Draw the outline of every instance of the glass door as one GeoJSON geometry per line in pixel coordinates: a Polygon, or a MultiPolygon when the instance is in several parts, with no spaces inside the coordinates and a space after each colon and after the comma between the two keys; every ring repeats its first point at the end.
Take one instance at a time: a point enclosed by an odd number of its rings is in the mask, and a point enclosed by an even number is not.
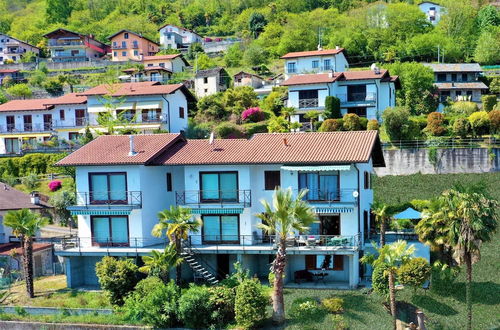
{"type": "Polygon", "coordinates": [[[200,198],[202,202],[234,201],[238,201],[238,187],[237,172],[207,172],[203,173],[200,173],[201,181],[201,194],[200,198]]]}

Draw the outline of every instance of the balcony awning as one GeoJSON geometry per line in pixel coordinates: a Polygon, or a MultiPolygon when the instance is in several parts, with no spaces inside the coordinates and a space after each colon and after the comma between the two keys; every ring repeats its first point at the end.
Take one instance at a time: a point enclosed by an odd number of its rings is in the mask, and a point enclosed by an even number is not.
{"type": "Polygon", "coordinates": [[[347,207],[316,207],[318,208],[314,208],[315,213],[320,214],[330,214],[347,213],[351,213],[353,212],[353,208],[347,207]]]}
{"type": "Polygon", "coordinates": [[[112,110],[135,110],[136,108],[136,103],[138,102],[123,102],[125,103],[120,103],[107,107],[102,104],[101,104],[97,106],[92,106],[88,107],[88,112],[91,113],[106,112],[112,110]]]}
{"type": "Polygon", "coordinates": [[[244,209],[242,208],[191,208],[191,213],[194,214],[242,214],[244,209]]]}
{"type": "Polygon", "coordinates": [[[70,211],[71,215],[130,215],[131,211],[132,211],[132,207],[122,207],[124,206],[113,208],[114,207],[106,208],[88,208],[84,206],[73,206],[66,208],[70,211]]]}
{"type": "Polygon", "coordinates": [[[159,101],[148,101],[146,102],[137,102],[136,108],[135,109],[157,109],[161,109],[162,107],[161,102],[159,101]]]}
{"type": "Polygon", "coordinates": [[[349,165],[326,165],[324,166],[282,166],[281,169],[284,170],[292,171],[307,172],[328,171],[346,171],[350,170],[351,166],[349,165]]]}
{"type": "Polygon", "coordinates": [[[52,135],[49,133],[35,133],[27,132],[23,134],[0,134],[0,137],[13,138],[26,138],[45,137],[49,137],[52,135]]]}

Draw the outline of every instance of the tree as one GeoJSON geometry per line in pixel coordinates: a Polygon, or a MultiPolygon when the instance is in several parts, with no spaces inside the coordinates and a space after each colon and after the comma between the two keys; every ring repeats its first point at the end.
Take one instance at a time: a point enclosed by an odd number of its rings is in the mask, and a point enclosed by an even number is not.
{"type": "Polygon", "coordinates": [[[383,121],[383,125],[385,129],[391,140],[403,140],[407,136],[409,129],[410,123],[409,121],[410,113],[407,107],[395,107],[393,108],[388,108],[384,111],[382,115],[383,121]]]}
{"type": "Polygon", "coordinates": [[[229,67],[236,67],[240,65],[243,56],[243,52],[242,52],[240,43],[235,43],[228,48],[225,55],[224,56],[224,61],[226,66],[229,67]]]}
{"type": "Polygon", "coordinates": [[[313,110],[309,110],[311,111],[307,111],[304,115],[304,119],[305,118],[310,120],[311,130],[312,131],[316,130],[315,129],[314,124],[318,119],[321,113],[319,111],[313,110]]]}
{"type": "Polygon", "coordinates": [[[424,130],[426,133],[432,136],[440,136],[446,133],[446,127],[442,126],[444,125],[444,117],[442,113],[436,112],[431,112],[427,117],[427,125],[424,130]]]}
{"type": "Polygon", "coordinates": [[[249,25],[249,29],[252,33],[255,39],[259,36],[259,35],[264,29],[267,23],[267,21],[264,16],[264,15],[258,12],[254,12],[250,17],[248,25],[249,25]]]}
{"type": "Polygon", "coordinates": [[[70,0],[46,0],[46,12],[47,20],[51,23],[60,23],[67,24],[72,12],[73,8],[73,2],[70,0]]]}
{"type": "Polygon", "coordinates": [[[6,90],[7,93],[12,96],[18,98],[26,99],[32,96],[32,92],[28,85],[23,83],[19,84],[17,84],[10,87],[6,90]]]}
{"type": "Polygon", "coordinates": [[[101,287],[106,293],[112,305],[122,306],[127,295],[132,292],[139,281],[138,272],[138,267],[133,263],[131,259],[119,259],[105,255],[100,261],[96,263],[95,269],[98,280],[101,287]]]}
{"type": "Polygon", "coordinates": [[[246,49],[243,58],[244,62],[249,66],[254,67],[267,64],[269,60],[268,55],[265,49],[253,42],[246,49]]]}
{"type": "MultiPolygon", "coordinates": [[[[183,239],[188,239],[188,232],[198,232],[199,228],[201,225],[201,220],[193,218],[190,209],[186,208],[171,206],[169,210],[164,210],[158,213],[159,223],[154,226],[151,234],[156,237],[161,237],[164,231],[171,244],[175,245],[175,250],[178,256],[180,255],[182,248],[181,244],[183,239]]],[[[182,279],[182,270],[180,262],[176,267],[176,283],[180,286],[182,279]]]]}
{"type": "Polygon", "coordinates": [[[281,111],[281,116],[285,118],[286,120],[290,122],[291,120],[291,116],[295,115],[296,111],[296,109],[292,107],[284,107],[281,111]]]}
{"type": "Polygon", "coordinates": [[[397,274],[398,279],[401,284],[413,287],[415,292],[417,288],[418,288],[423,286],[425,282],[429,279],[432,269],[428,261],[424,258],[418,257],[420,258],[414,258],[405,264],[400,267],[397,274]]]}
{"type": "Polygon", "coordinates": [[[186,56],[188,60],[193,60],[201,53],[205,54],[204,53],[204,51],[203,47],[200,43],[196,42],[195,43],[191,43],[188,48],[188,51],[186,56]]]}
{"type": "Polygon", "coordinates": [[[92,132],[91,132],[89,127],[87,126],[85,129],[85,131],[83,137],[81,139],[81,143],[84,145],[90,142],[94,139],[92,132]]]}
{"type": "Polygon", "coordinates": [[[0,93],[0,104],[2,104],[8,102],[8,99],[7,98],[1,90],[0,93]]]}
{"type": "Polygon", "coordinates": [[[72,219],[70,211],[67,210],[67,206],[68,207],[75,204],[75,196],[71,191],[63,190],[53,195],[50,199],[50,203],[54,208],[54,210],[59,222],[63,225],[67,225],[68,221],[72,219]]]}
{"type": "Polygon", "coordinates": [[[481,8],[478,13],[477,18],[477,24],[481,31],[483,31],[487,29],[492,26],[496,26],[500,25],[500,14],[498,10],[498,9],[491,5],[486,5],[481,8]]]}
{"type": "Polygon", "coordinates": [[[148,276],[154,276],[158,277],[166,284],[168,283],[170,270],[173,266],[174,267],[180,266],[183,261],[184,260],[178,256],[175,245],[169,244],[162,252],[154,250],[151,252],[151,256],[143,256],[142,259],[145,265],[139,268],[140,272],[148,274],[148,276]]]}
{"type": "Polygon", "coordinates": [[[347,131],[352,131],[361,130],[362,126],[361,127],[360,117],[357,115],[353,113],[348,113],[343,116],[343,128],[347,131]]]}
{"type": "Polygon", "coordinates": [[[483,110],[488,112],[492,111],[497,103],[497,99],[496,95],[482,95],[481,99],[483,106],[483,110]]]}
{"type": "Polygon", "coordinates": [[[307,193],[307,190],[301,190],[295,198],[291,188],[284,190],[277,188],[273,195],[272,206],[265,200],[261,201],[265,212],[255,215],[263,221],[257,227],[272,235],[276,235],[277,250],[275,258],[271,266],[271,271],[275,276],[274,278],[272,298],[273,302],[273,321],[280,323],[284,322],[285,318],[283,290],[283,280],[285,268],[287,263],[286,248],[286,240],[287,236],[295,231],[303,232],[308,230],[311,223],[316,219],[316,215],[308,203],[302,200],[307,193]]]}
{"type": "Polygon", "coordinates": [[[273,116],[269,119],[268,124],[268,132],[271,133],[285,133],[290,132],[291,124],[294,124],[288,121],[282,116],[273,116]]]}
{"type": "Polygon", "coordinates": [[[23,275],[26,286],[26,291],[29,298],[34,298],[33,273],[33,238],[41,228],[48,224],[48,219],[42,217],[37,213],[35,213],[27,209],[20,210],[7,212],[4,217],[4,225],[12,228],[13,235],[20,238],[22,251],[23,269],[23,275]]]}
{"type": "Polygon", "coordinates": [[[389,290],[391,314],[393,317],[393,328],[396,329],[396,317],[397,313],[396,308],[395,286],[396,276],[399,268],[403,266],[411,260],[415,251],[414,245],[408,246],[406,241],[400,240],[377,248],[378,257],[376,258],[372,255],[368,254],[360,259],[361,262],[371,264],[374,268],[379,267],[385,267],[385,275],[388,275],[389,283],[389,290]]]}
{"type": "Polygon", "coordinates": [[[491,133],[496,134],[500,133],[500,109],[498,110],[493,110],[488,113],[488,114],[490,121],[490,127],[491,133]]]}
{"type": "Polygon", "coordinates": [[[325,119],[335,119],[340,118],[342,117],[340,109],[340,99],[334,96],[327,96],[325,99],[325,109],[323,115],[325,119]]]}
{"type": "Polygon", "coordinates": [[[477,41],[477,45],[474,52],[474,60],[484,65],[491,65],[496,64],[500,62],[500,27],[490,27],[481,33],[477,41]]]}
{"type": "Polygon", "coordinates": [[[467,323],[468,329],[472,329],[472,307],[471,296],[472,274],[472,265],[481,259],[480,249],[483,243],[490,241],[498,225],[498,218],[497,209],[499,205],[498,201],[487,198],[484,194],[473,192],[461,192],[453,189],[443,192],[441,197],[445,206],[443,214],[446,217],[450,227],[449,239],[454,251],[453,256],[459,265],[465,264],[467,273],[466,278],[467,323]]]}
{"type": "Polygon", "coordinates": [[[489,132],[490,124],[490,120],[487,112],[485,111],[479,111],[471,114],[468,118],[469,121],[473,132],[475,136],[480,136],[489,132]]]}
{"type": "Polygon", "coordinates": [[[375,216],[375,221],[379,224],[380,230],[380,245],[381,247],[385,245],[385,234],[387,222],[391,217],[392,215],[389,210],[389,206],[387,204],[377,201],[375,201],[372,205],[372,212],[375,216]]]}
{"type": "Polygon", "coordinates": [[[197,57],[195,59],[195,69],[198,70],[204,70],[214,68],[216,67],[216,64],[207,54],[203,53],[199,53],[197,57]]]}
{"type": "Polygon", "coordinates": [[[248,86],[239,86],[237,87],[228,89],[224,92],[223,97],[223,104],[226,110],[234,114],[241,115],[243,111],[249,108],[256,107],[258,104],[258,96],[252,87],[248,86]]]}

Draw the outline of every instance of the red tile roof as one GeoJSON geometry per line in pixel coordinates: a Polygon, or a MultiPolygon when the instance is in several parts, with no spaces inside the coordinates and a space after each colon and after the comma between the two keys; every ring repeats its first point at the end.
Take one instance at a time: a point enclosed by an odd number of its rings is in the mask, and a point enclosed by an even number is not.
{"type": "Polygon", "coordinates": [[[24,100],[12,100],[6,103],[0,105],[0,112],[19,111],[36,111],[47,110],[53,107],[49,105],[51,99],[26,99],[24,100]]]}
{"type": "Polygon", "coordinates": [[[50,208],[50,205],[42,201],[37,205],[31,203],[31,196],[21,191],[11,187],[1,182],[0,183],[0,210],[17,210],[25,208],[31,209],[35,209],[50,208]]]}
{"type": "Polygon", "coordinates": [[[82,147],[61,160],[56,164],[61,166],[82,165],[86,165],[139,164],[147,164],[152,160],[160,153],[177,141],[184,138],[179,134],[161,134],[139,135],[134,136],[135,151],[138,153],[134,156],[128,156],[130,150],[129,143],[130,135],[121,135],[101,136],[82,147]]]}
{"type": "Polygon", "coordinates": [[[102,136],[81,148],[60,161],[57,165],[69,166],[84,165],[140,164],[153,165],[245,164],[299,164],[343,163],[368,162],[373,155],[375,166],[383,166],[384,162],[378,136],[376,131],[356,131],[352,132],[332,132],[255,134],[251,139],[233,139],[215,140],[212,145],[206,140],[187,140],[178,134],[146,135],[135,136],[137,149],[141,153],[136,156],[128,156],[129,148],[129,136],[102,136]]]}
{"type": "Polygon", "coordinates": [[[302,57],[316,56],[335,55],[344,52],[344,48],[340,48],[338,49],[333,49],[319,50],[311,51],[291,52],[286,54],[282,56],[281,55],[281,59],[295,58],[302,57]]]}
{"type": "Polygon", "coordinates": [[[20,71],[17,69],[0,69],[0,73],[15,73],[20,71]]]}
{"type": "Polygon", "coordinates": [[[170,54],[166,55],[150,56],[143,56],[143,61],[163,60],[170,60],[183,55],[180,54],[170,54]]]}
{"type": "Polygon", "coordinates": [[[153,66],[151,67],[146,67],[145,66],[144,71],[164,71],[172,73],[172,71],[163,67],[157,66],[153,66]]]}
{"type": "Polygon", "coordinates": [[[376,72],[372,70],[352,71],[347,71],[343,72],[344,76],[342,80],[357,80],[374,79],[378,79],[385,78],[389,76],[388,71],[383,69],[380,69],[379,73],[376,73],[376,72]]]}
{"type": "Polygon", "coordinates": [[[295,75],[284,81],[281,85],[285,86],[299,85],[310,84],[331,83],[342,78],[344,73],[336,73],[332,76],[330,76],[330,73],[321,73],[319,74],[303,74],[295,75]]]}
{"type": "Polygon", "coordinates": [[[87,101],[87,97],[79,95],[80,94],[74,93],[69,93],[60,97],[52,99],[48,99],[49,101],[45,104],[48,105],[57,105],[76,104],[85,104],[87,101]]]}
{"type": "Polygon", "coordinates": [[[148,38],[139,33],[134,32],[129,30],[124,29],[122,30],[121,30],[108,37],[109,40],[111,40],[116,36],[122,33],[128,33],[133,34],[139,37],[140,38],[144,39],[159,46],[159,43],[148,38]]]}
{"type": "Polygon", "coordinates": [[[102,95],[110,94],[117,97],[122,96],[151,95],[170,94],[183,87],[183,84],[174,84],[162,85],[158,82],[138,82],[134,83],[119,83],[110,85],[106,84],[103,84],[90,89],[82,93],[78,94],[83,96],[102,95]]]}
{"type": "MultiPolygon", "coordinates": [[[[14,254],[22,255],[23,251],[23,250],[20,246],[20,242],[12,242],[14,243],[10,243],[0,244],[0,255],[5,256],[10,256],[14,254]]],[[[34,241],[33,246],[33,252],[36,252],[51,248],[52,248],[53,245],[48,243],[35,243],[34,241]]]]}

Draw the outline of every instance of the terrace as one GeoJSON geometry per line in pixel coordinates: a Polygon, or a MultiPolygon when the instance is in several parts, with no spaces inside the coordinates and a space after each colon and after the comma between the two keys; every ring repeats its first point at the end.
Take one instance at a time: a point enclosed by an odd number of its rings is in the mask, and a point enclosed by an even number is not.
{"type": "Polygon", "coordinates": [[[176,191],[176,204],[186,206],[195,206],[199,207],[203,205],[216,206],[222,207],[227,206],[251,207],[251,190],[188,190],[186,191],[176,191]]]}

